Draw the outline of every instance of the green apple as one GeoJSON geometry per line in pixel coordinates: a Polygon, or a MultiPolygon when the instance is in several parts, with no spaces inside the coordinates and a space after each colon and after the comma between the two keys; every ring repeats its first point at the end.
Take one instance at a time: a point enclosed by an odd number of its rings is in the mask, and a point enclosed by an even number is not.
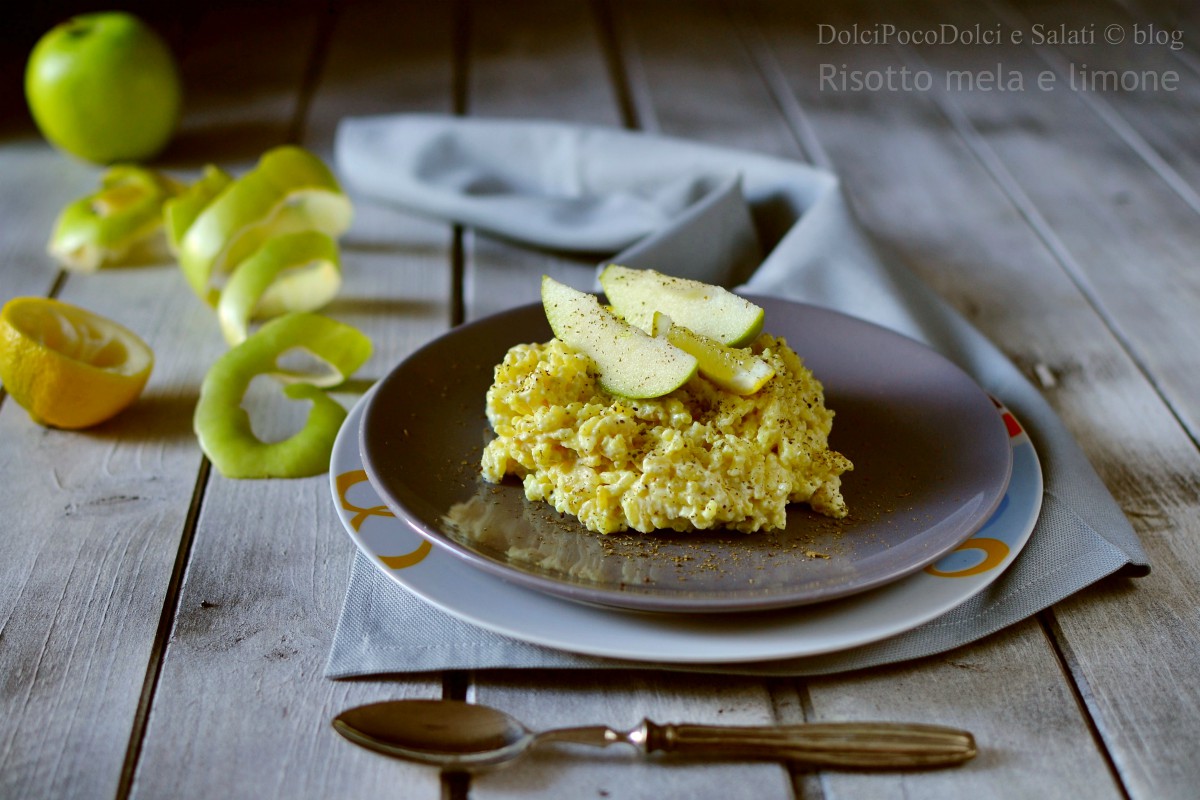
{"type": "Polygon", "coordinates": [[[648,332],[652,329],[654,312],[659,311],[668,315],[674,323],[733,347],[748,345],[762,330],[765,313],[761,307],[720,287],[693,280],[666,275],[653,270],[637,270],[613,264],[603,270],[599,279],[602,287],[616,313],[630,323],[648,332]]]}
{"type": "MultiPolygon", "coordinates": [[[[353,213],[352,205],[331,172],[319,158],[307,150],[291,145],[274,148],[264,154],[254,169],[221,189],[197,214],[178,241],[178,257],[182,272],[195,292],[214,306],[219,298],[219,288],[213,284],[274,236],[314,229],[335,238],[349,227],[353,213]]],[[[180,220],[170,225],[174,235],[182,224],[180,220]]]]}
{"type": "Polygon", "coordinates": [[[696,358],[699,372],[714,383],[727,390],[740,395],[751,395],[760,390],[776,373],[772,366],[749,350],[727,346],[714,339],[673,323],[670,317],[660,312],[654,312],[651,334],[657,338],[662,338],[696,358]]]}
{"type": "Polygon", "coordinates": [[[575,289],[543,275],[541,287],[541,296],[547,319],[556,337],[565,344],[589,357],[597,364],[599,384],[612,394],[635,399],[659,397],[670,393],[691,379],[697,371],[697,359],[663,339],[655,338],[618,318],[601,306],[596,296],[575,289]]]}
{"type": "Polygon", "coordinates": [[[25,93],[33,118],[43,135],[56,147],[83,159],[100,164],[151,159],[163,149],[174,133],[182,105],[182,85],[174,59],[163,40],[141,20],[125,12],[100,12],[76,16],[50,30],[36,43],[26,66],[25,93]]]}

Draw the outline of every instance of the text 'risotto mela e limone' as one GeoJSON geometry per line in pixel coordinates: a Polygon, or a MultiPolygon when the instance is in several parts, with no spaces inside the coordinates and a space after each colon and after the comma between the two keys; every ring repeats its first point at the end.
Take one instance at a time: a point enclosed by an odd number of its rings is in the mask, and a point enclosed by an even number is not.
{"type": "MultiPolygon", "coordinates": [[[[643,271],[608,268],[604,277],[644,281],[649,304],[688,336],[669,340],[687,348],[695,366],[679,386],[658,396],[629,396],[611,389],[638,383],[629,376],[604,373],[631,369],[662,373],[657,350],[642,367],[642,347],[660,349],[666,336],[655,337],[624,320],[614,296],[626,297],[605,287],[613,310],[601,306],[595,297],[543,279],[543,300],[556,337],[545,343],[521,343],[509,349],[486,395],[486,414],[495,434],[482,453],[482,477],[496,484],[510,474],[522,479],[527,498],[576,516],[587,529],[603,533],[632,529],[642,532],[723,528],[751,532],[785,527],[788,503],[807,503],[815,512],[839,519],[847,514],[839,477],[853,466],[847,458],[827,446],[834,413],[825,407],[822,386],[783,339],[759,332],[746,347],[730,347],[704,331],[714,294],[746,305],[749,320],[756,306],[717,287],[643,271]],[[760,376],[751,381],[737,379],[739,370],[760,376]]],[[[751,325],[761,328],[761,309],[751,325]]]]}

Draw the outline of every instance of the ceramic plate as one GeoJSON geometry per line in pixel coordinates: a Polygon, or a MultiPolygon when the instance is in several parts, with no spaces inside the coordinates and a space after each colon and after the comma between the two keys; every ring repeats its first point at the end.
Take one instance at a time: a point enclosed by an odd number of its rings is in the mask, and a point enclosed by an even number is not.
{"type": "Polygon", "coordinates": [[[786,338],[825,387],[827,403],[837,413],[830,444],[853,461],[856,469],[843,477],[843,490],[852,515],[836,522],[797,505],[790,508],[785,530],[749,535],[721,530],[715,532],[596,535],[544,503],[528,501],[518,480],[492,486],[479,477],[480,454],[491,431],[484,415],[484,397],[496,366],[512,344],[547,340],[551,335],[540,304],[521,307],[458,328],[414,353],[381,381],[364,411],[359,447],[369,479],[390,509],[438,548],[483,571],[536,590],[575,600],[639,610],[706,613],[769,609],[829,600],[878,587],[922,569],[958,546],[988,519],[1004,495],[1013,460],[1008,438],[990,398],[962,370],[926,346],[878,326],[822,308],[756,296],[766,311],[766,330],[786,338]],[[469,537],[446,517],[474,519],[469,537]]]}
{"type": "Polygon", "coordinates": [[[452,615],[480,627],[524,641],[583,654],[661,663],[737,663],[818,655],[869,644],[914,628],[951,610],[986,588],[1012,563],[1027,542],[1038,516],[1042,495],[1042,476],[1035,450],[1017,422],[1003,408],[997,411],[1006,426],[1014,463],[1008,489],[997,510],[970,539],[926,569],[875,590],[821,604],[763,612],[688,615],[630,612],[563,600],[483,573],[442,549],[393,516],[368,481],[356,444],[365,400],[352,411],[335,444],[330,473],[334,500],[344,527],[363,554],[399,586],[452,615]]]}

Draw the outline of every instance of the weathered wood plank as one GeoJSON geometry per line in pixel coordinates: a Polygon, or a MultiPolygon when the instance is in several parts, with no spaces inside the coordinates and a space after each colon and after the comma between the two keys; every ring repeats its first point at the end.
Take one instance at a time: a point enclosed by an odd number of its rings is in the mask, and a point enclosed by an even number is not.
{"type": "Polygon", "coordinates": [[[32,122],[21,90],[25,59],[36,35],[17,36],[10,30],[11,37],[0,41],[0,71],[4,88],[0,92],[0,173],[4,178],[0,193],[0,217],[4,222],[4,230],[0,234],[0,305],[17,296],[42,296],[50,291],[58,275],[57,268],[45,249],[58,213],[69,200],[94,189],[97,172],[95,168],[57,152],[43,140],[32,122]]]}
{"type": "MultiPolygon", "coordinates": [[[[1028,227],[1025,210],[981,164],[980,130],[991,140],[1030,139],[1015,129],[1030,124],[1028,97],[988,95],[989,121],[974,132],[952,126],[934,102],[965,102],[972,97],[822,92],[816,76],[822,61],[864,70],[898,66],[894,50],[813,46],[816,22],[867,24],[881,18],[899,25],[911,20],[890,7],[871,15],[763,15],[762,30],[830,159],[845,179],[868,226],[1032,375],[1049,376],[1046,392],[1144,538],[1156,572],[1134,585],[1111,580],[1058,606],[1056,613],[1073,674],[1129,791],[1136,796],[1186,796],[1196,777],[1161,773],[1162,758],[1190,769],[1193,762],[1181,751],[1164,756],[1196,736],[1196,715],[1177,710],[1198,707],[1190,687],[1179,687],[1175,675],[1199,668],[1190,641],[1196,628],[1194,576],[1197,455],[1164,404],[1061,266],[1041,230],[1028,227]],[[1137,656],[1126,654],[1134,642],[1146,643],[1137,656]]],[[[1061,178],[1052,160],[1072,161],[1109,133],[1090,129],[1084,120],[1046,161],[1044,178],[1027,171],[1020,186],[1031,193],[1043,182],[1061,178]]],[[[1133,158],[1127,153],[1077,168],[1099,173],[1133,158]]],[[[1121,227],[1093,232],[1096,250],[1125,235],[1121,227]]],[[[1056,757],[1034,770],[1058,777],[1067,761],[1056,757]]],[[[1082,193],[1056,204],[1088,207],[1090,194],[1082,193]]],[[[1083,791],[1063,780],[1038,785],[1040,794],[1055,785],[1083,791]]],[[[1155,178],[1130,177],[1136,188],[1155,178]]],[[[1143,296],[1155,288],[1129,287],[1143,296]]],[[[973,97],[982,115],[985,98],[973,97]]],[[[1091,773],[1103,785],[1103,769],[1091,773]]],[[[992,672],[1013,675],[1017,667],[992,672]]]]}
{"type": "MultiPolygon", "coordinates": [[[[388,697],[439,694],[439,679],[326,681],[322,673],[344,593],[353,549],[336,518],[325,475],[301,480],[233,481],[214,473],[204,495],[174,629],[166,654],[134,786],[135,795],[150,797],[272,796],[311,797],[383,795],[403,783],[409,796],[437,796],[438,775],[377,756],[341,740],[328,725],[331,718],[345,707],[388,697]]],[[[343,114],[391,111],[402,105],[431,111],[450,107],[450,23],[446,9],[415,3],[348,6],[331,32],[325,68],[309,105],[304,144],[329,159],[336,122],[343,114]]],[[[325,312],[371,335],[376,351],[358,377],[379,378],[403,355],[446,327],[448,316],[449,274],[447,229],[359,201],[354,225],[342,241],[344,284],[340,296],[325,312]]],[[[269,64],[286,57],[296,82],[305,72],[326,16],[318,14],[283,27],[256,59],[269,64]]],[[[287,127],[280,129],[255,113],[256,83],[247,81],[238,89],[243,100],[221,102],[240,116],[234,129],[291,130],[296,104],[285,107],[287,127]]],[[[279,404],[255,395],[251,412],[269,435],[296,422],[293,414],[271,419],[279,404]]],[[[272,25],[264,16],[248,29],[257,36],[272,25]]],[[[218,117],[210,127],[220,131],[225,125],[218,117]]]]}
{"type": "MultiPolygon", "coordinates": [[[[4,576],[0,583],[0,674],[4,674],[3,715],[8,722],[0,750],[0,795],[30,797],[113,797],[121,791],[131,736],[141,725],[143,692],[158,654],[159,621],[170,589],[201,460],[188,420],[204,366],[220,352],[219,336],[206,325],[211,315],[191,296],[173,265],[161,265],[69,277],[60,297],[121,322],[142,335],[156,352],[157,364],[144,395],[132,410],[88,432],[71,433],[37,428],[11,399],[0,411],[3,475],[0,500],[8,521],[1,545],[4,576]]],[[[42,252],[59,207],[93,188],[100,170],[53,153],[24,126],[3,148],[4,279],[4,293],[44,293],[56,273],[42,252]]],[[[185,76],[193,74],[185,57],[185,76]]]]}
{"type": "MultiPolygon", "coordinates": [[[[473,5],[468,110],[473,115],[539,117],[594,124],[620,125],[617,97],[606,78],[604,56],[595,23],[583,5],[545,2],[523,5],[523,15],[484,2],[473,5]]],[[[773,717],[770,698],[757,680],[741,678],[701,678],[653,674],[552,674],[534,672],[511,675],[478,674],[473,693],[475,700],[505,709],[531,724],[541,726],[597,723],[634,726],[647,714],[668,721],[768,723],[773,717]]],[[[628,752],[578,757],[542,754],[502,772],[477,776],[471,782],[471,797],[560,797],[585,793],[614,798],[703,797],[719,785],[722,797],[790,797],[790,782],[785,770],[773,764],[717,764],[674,768],[628,763],[628,752]]],[[[538,298],[538,277],[545,271],[589,291],[594,281],[593,263],[563,260],[548,254],[534,254],[480,235],[469,239],[467,253],[468,314],[475,316],[538,298]]]]}
{"type": "MultiPolygon", "coordinates": [[[[521,14],[512,14],[512,9],[486,2],[472,4],[469,19],[470,44],[466,106],[471,116],[541,118],[617,127],[621,122],[617,98],[606,76],[606,65],[596,29],[583,5],[542,2],[523,4],[521,14]]],[[[478,318],[520,304],[539,301],[542,273],[589,292],[594,286],[594,261],[520,248],[470,230],[465,239],[464,302],[467,318],[478,318]]]]}
{"type": "MultiPolygon", "coordinates": [[[[1082,62],[1075,67],[1076,78],[1061,77],[1052,92],[1035,90],[1037,78],[1048,66],[1031,48],[1015,48],[1004,61],[1003,73],[1020,76],[1029,90],[1019,93],[953,91],[946,96],[1019,187],[1023,209],[1057,250],[1056,255],[1115,328],[1195,438],[1200,430],[1200,382],[1193,359],[1178,347],[1180,341],[1200,341],[1200,321],[1192,311],[1200,302],[1200,287],[1193,256],[1200,242],[1196,209],[1105,120],[1094,112],[1090,96],[1107,97],[1090,80],[1082,62]],[[1019,101],[1020,117],[1012,117],[1012,109],[1019,101]]],[[[972,47],[921,47],[919,54],[942,84],[947,70],[974,72],[996,69],[994,56],[972,47]]],[[[1200,93],[1200,75],[1181,70],[1178,92],[1141,93],[1144,102],[1188,112],[1187,95],[1200,93]]],[[[946,18],[965,21],[977,19],[957,11],[946,18]]],[[[981,10],[983,23],[995,25],[1000,20],[981,10]]]]}
{"type": "MultiPolygon", "coordinates": [[[[938,719],[974,730],[984,744],[1004,734],[1005,725],[986,714],[974,713],[980,704],[1004,705],[1010,692],[977,672],[959,676],[967,692],[945,696],[943,671],[954,672],[949,666],[936,671],[927,666],[923,672],[908,676],[903,692],[895,693],[896,677],[887,671],[876,671],[878,684],[835,678],[814,682],[807,691],[812,699],[811,716],[822,719],[928,719],[934,706],[938,719]],[[845,700],[840,708],[828,708],[822,700],[832,697],[845,700]],[[967,701],[964,695],[969,692],[979,695],[967,701]]],[[[1028,765],[1005,764],[993,748],[991,758],[981,759],[947,778],[945,772],[906,776],[902,784],[874,776],[850,777],[835,773],[823,775],[818,784],[828,796],[887,796],[906,791],[924,796],[951,796],[1008,781],[1028,765]]],[[[1040,657],[1030,660],[1034,673],[1020,683],[1030,693],[1046,683],[1057,688],[1059,703],[1053,707],[1062,724],[1073,734],[1066,750],[1096,759],[1086,732],[1070,702],[1069,687],[1063,682],[1049,649],[1036,647],[1040,639],[1034,626],[1019,640],[1040,657]]],[[[705,94],[699,87],[687,88],[680,76],[698,73],[679,64],[688,54],[685,48],[677,60],[658,65],[646,52],[653,44],[643,44],[642,62],[646,65],[647,80],[663,84],[657,94],[666,97],[692,96],[692,107],[708,109],[725,105],[725,97],[719,93],[705,94]]],[[[669,24],[640,12],[636,16],[640,37],[650,43],[666,36],[655,32],[678,29],[684,24],[677,18],[669,24]]],[[[835,140],[849,152],[874,147],[869,135],[849,127],[836,131],[835,140]]],[[[796,155],[794,142],[761,135],[761,147],[782,155],[796,155]]],[[[678,131],[667,127],[664,132],[704,135],[704,126],[681,115],[678,131]]],[[[967,648],[973,658],[999,667],[994,647],[967,648]]],[[[1048,768],[1038,776],[1053,796],[1053,785],[1048,768]]],[[[723,51],[709,43],[702,51],[707,59],[723,51]]],[[[743,105],[752,94],[744,87],[736,92],[743,105]]],[[[749,122],[765,114],[747,114],[743,108],[738,113],[749,122]]],[[[759,88],[760,103],[768,107],[772,100],[759,88]]],[[[727,44],[728,58],[746,58],[727,44]]],[[[742,31],[748,42],[757,42],[754,31],[742,31]]],[[[763,126],[750,124],[750,135],[763,131],[763,126]]],[[[804,782],[811,792],[816,779],[808,778],[804,782]]],[[[1056,773],[1061,791],[1065,776],[1056,773]]],[[[774,29],[774,21],[763,27],[774,29]]],[[[835,168],[841,164],[835,156],[835,168]]]]}
{"type": "Polygon", "coordinates": [[[1036,3],[1017,0],[996,7],[997,16],[1013,30],[1030,31],[1033,49],[1066,87],[1076,86],[1076,95],[1193,208],[1200,210],[1200,154],[1193,145],[1195,130],[1195,109],[1200,100],[1200,81],[1181,55],[1195,48],[1185,37],[1186,29],[1177,29],[1167,19],[1143,16],[1118,4],[1093,4],[1086,8],[1064,2],[1036,3]]]}
{"type": "Polygon", "coordinates": [[[6,721],[0,740],[0,794],[15,797],[112,797],[116,792],[139,702],[200,461],[199,452],[186,422],[200,376],[197,359],[217,353],[215,338],[192,336],[184,359],[175,330],[200,323],[204,315],[170,266],[70,279],[61,298],[119,321],[141,334],[156,352],[159,362],[141,399],[131,410],[85,433],[40,429],[14,401],[0,409],[0,503],[6,517],[0,546],[0,675],[4,676],[0,713],[6,721]]]}
{"type": "MultiPolygon", "coordinates": [[[[481,678],[474,699],[508,711],[535,730],[564,726],[605,724],[623,731],[637,727],[645,717],[661,723],[704,722],[715,724],[769,725],[775,721],[771,696],[760,680],[691,675],[664,676],[645,672],[620,673],[531,672],[510,676],[481,678]]],[[[629,800],[648,800],[665,797],[779,798],[792,796],[787,772],[774,764],[745,764],[653,758],[641,761],[629,747],[616,746],[602,750],[582,747],[539,748],[524,761],[502,771],[474,777],[471,797],[491,798],[587,796],[629,800]]]]}

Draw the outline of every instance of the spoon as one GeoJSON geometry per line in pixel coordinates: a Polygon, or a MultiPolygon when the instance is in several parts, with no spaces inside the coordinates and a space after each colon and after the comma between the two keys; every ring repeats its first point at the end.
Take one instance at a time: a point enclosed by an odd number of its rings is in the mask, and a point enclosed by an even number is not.
{"type": "Polygon", "coordinates": [[[637,727],[625,732],[599,725],[533,732],[506,713],[489,707],[453,700],[398,700],[369,704],[344,711],[333,720],[333,728],[350,741],[380,753],[451,770],[470,770],[496,766],[515,760],[536,744],[562,742],[602,747],[617,743],[630,744],[643,755],[658,751],[688,756],[784,760],[818,766],[853,768],[903,768],[948,766],[964,763],[977,753],[971,733],[945,726],[905,723],[835,722],[777,726],[721,726],[686,724],[658,724],[646,719],[637,727]]]}

